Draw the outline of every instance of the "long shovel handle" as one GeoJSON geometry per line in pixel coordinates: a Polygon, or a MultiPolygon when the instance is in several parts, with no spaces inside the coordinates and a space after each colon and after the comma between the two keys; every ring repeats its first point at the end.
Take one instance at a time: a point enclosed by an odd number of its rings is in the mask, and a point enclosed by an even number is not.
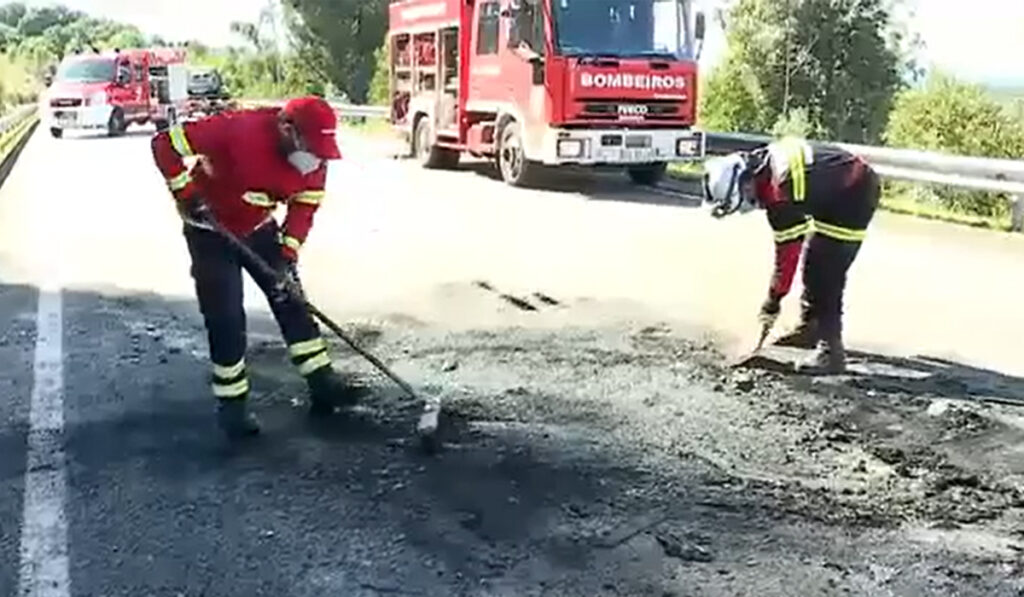
{"type": "Polygon", "coordinates": [[[211,217],[208,225],[204,225],[190,221],[189,223],[201,228],[211,229],[220,235],[247,258],[265,275],[276,281],[278,286],[283,286],[292,297],[302,301],[311,313],[355,351],[398,385],[414,400],[420,399],[411,386],[395,374],[377,358],[359,346],[333,321],[308,300],[303,292],[294,286],[292,281],[282,276],[276,271],[251,248],[226,229],[217,221],[211,217]]]}

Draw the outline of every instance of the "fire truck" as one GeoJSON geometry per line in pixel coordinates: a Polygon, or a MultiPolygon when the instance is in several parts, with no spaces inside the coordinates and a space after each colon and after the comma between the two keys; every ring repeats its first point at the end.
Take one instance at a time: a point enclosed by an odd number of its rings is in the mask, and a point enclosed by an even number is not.
{"type": "Polygon", "coordinates": [[[153,48],[71,54],[60,63],[47,91],[43,94],[42,125],[49,128],[52,137],[61,138],[65,129],[104,130],[111,136],[123,135],[129,125],[152,122],[160,129],[175,121],[187,110],[188,90],[188,73],[185,61],[185,50],[180,48],[153,48]]]}
{"type": "Polygon", "coordinates": [[[389,4],[390,119],[417,159],[428,168],[454,168],[463,154],[494,159],[504,182],[514,186],[527,186],[541,167],[562,165],[621,166],[636,184],[652,184],[663,178],[668,163],[701,159],[705,152],[705,135],[694,128],[697,102],[697,62],[706,27],[703,13],[694,11],[693,0],[394,0],[389,4]]]}

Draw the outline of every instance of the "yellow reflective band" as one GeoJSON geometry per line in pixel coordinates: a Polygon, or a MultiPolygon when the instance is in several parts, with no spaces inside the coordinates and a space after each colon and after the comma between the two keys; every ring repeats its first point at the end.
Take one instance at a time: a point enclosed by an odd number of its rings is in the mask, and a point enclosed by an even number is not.
{"type": "Polygon", "coordinates": [[[274,202],[268,194],[263,192],[250,191],[243,193],[243,200],[250,204],[262,207],[274,207],[274,202]]]}
{"type": "Polygon", "coordinates": [[[217,377],[224,379],[229,379],[239,376],[245,369],[245,363],[243,359],[233,365],[227,366],[213,364],[213,374],[217,377]]]}
{"type": "Polygon", "coordinates": [[[215,383],[211,384],[212,391],[215,397],[222,398],[237,398],[246,394],[249,390],[249,383],[248,379],[244,379],[238,382],[230,384],[219,384],[215,383]]]}
{"type": "Polygon", "coordinates": [[[294,250],[300,249],[302,244],[299,240],[293,237],[285,235],[281,239],[282,244],[294,250]]]}
{"type": "Polygon", "coordinates": [[[786,243],[804,236],[813,229],[811,222],[805,222],[781,231],[779,231],[774,233],[774,238],[776,243],[786,243]]]}
{"type": "Polygon", "coordinates": [[[860,242],[864,240],[866,236],[866,230],[860,230],[852,229],[816,221],[814,225],[815,230],[826,236],[842,241],[853,242],[860,242]]]}
{"type": "Polygon", "coordinates": [[[806,194],[806,166],[804,158],[804,150],[805,146],[801,141],[791,138],[787,138],[780,142],[787,152],[790,174],[792,182],[793,199],[797,202],[804,201],[806,194]]]}
{"type": "Polygon", "coordinates": [[[313,339],[296,343],[289,346],[288,350],[291,357],[299,357],[311,354],[322,350],[326,350],[327,346],[325,341],[321,336],[313,339]]]}
{"type": "Polygon", "coordinates": [[[329,355],[325,352],[312,357],[298,365],[298,370],[301,375],[305,376],[323,367],[331,365],[331,361],[329,355]]]}
{"type": "Polygon", "coordinates": [[[178,191],[184,188],[192,181],[192,177],[188,171],[184,171],[180,174],[167,180],[167,185],[171,191],[178,191]]]}
{"type": "Polygon", "coordinates": [[[325,191],[305,191],[298,193],[292,197],[292,201],[299,203],[303,203],[313,205],[319,205],[325,196],[325,191]]]}
{"type": "Polygon", "coordinates": [[[172,145],[179,155],[185,157],[194,156],[195,154],[188,141],[183,128],[180,124],[169,128],[168,132],[172,145]]]}

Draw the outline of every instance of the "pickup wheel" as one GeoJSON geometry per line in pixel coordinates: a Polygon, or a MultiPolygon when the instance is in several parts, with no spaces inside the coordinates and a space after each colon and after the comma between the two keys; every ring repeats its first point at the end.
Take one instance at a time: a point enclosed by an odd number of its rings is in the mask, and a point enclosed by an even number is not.
{"type": "Polygon", "coordinates": [[[62,138],[63,133],[63,129],[54,127],[53,127],[51,128],[50,129],[50,133],[52,137],[58,139],[62,138]]]}
{"type": "Polygon", "coordinates": [[[413,154],[423,167],[434,169],[452,169],[458,165],[460,155],[458,151],[432,145],[430,125],[427,117],[421,117],[417,122],[413,142],[413,154]]]}
{"type": "Polygon", "coordinates": [[[509,185],[519,187],[526,187],[533,183],[539,166],[526,158],[520,125],[515,121],[509,121],[501,128],[497,157],[497,165],[502,178],[509,185]]]}
{"type": "Polygon", "coordinates": [[[114,137],[123,135],[126,131],[128,125],[123,112],[120,108],[115,108],[112,112],[108,124],[108,136],[114,137]]]}
{"type": "Polygon", "coordinates": [[[627,173],[633,183],[640,185],[646,185],[653,186],[660,182],[665,176],[667,169],[667,164],[663,162],[657,163],[638,166],[632,166],[627,168],[627,173]]]}

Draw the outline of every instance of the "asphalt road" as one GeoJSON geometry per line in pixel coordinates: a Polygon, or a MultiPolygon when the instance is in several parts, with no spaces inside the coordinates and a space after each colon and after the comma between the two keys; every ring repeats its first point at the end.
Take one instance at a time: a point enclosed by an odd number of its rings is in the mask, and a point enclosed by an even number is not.
{"type": "Polygon", "coordinates": [[[985,401],[1024,401],[1019,339],[1023,336],[1024,240],[883,216],[855,269],[849,299],[849,337],[864,375],[813,382],[723,368],[723,357],[744,343],[769,272],[769,232],[756,216],[718,223],[672,196],[635,189],[615,177],[567,176],[548,191],[507,189],[476,165],[459,172],[428,172],[385,158],[376,142],[346,138],[347,159],[336,171],[301,268],[310,294],[415,386],[437,388],[446,398],[445,452],[423,457],[408,441],[417,413],[394,387],[339,346],[334,351],[341,368],[362,374],[377,390],[362,408],[319,423],[306,418],[302,383],[289,366],[261,296],[248,286],[255,410],[265,419],[266,435],[244,447],[225,446],[213,425],[202,325],[194,304],[180,227],[148,152],[147,136],[53,140],[36,134],[0,194],[0,595],[65,596],[437,595],[524,596],[1024,595],[1024,422],[1020,408],[985,401]],[[911,360],[918,352],[947,360],[911,360]]]}

